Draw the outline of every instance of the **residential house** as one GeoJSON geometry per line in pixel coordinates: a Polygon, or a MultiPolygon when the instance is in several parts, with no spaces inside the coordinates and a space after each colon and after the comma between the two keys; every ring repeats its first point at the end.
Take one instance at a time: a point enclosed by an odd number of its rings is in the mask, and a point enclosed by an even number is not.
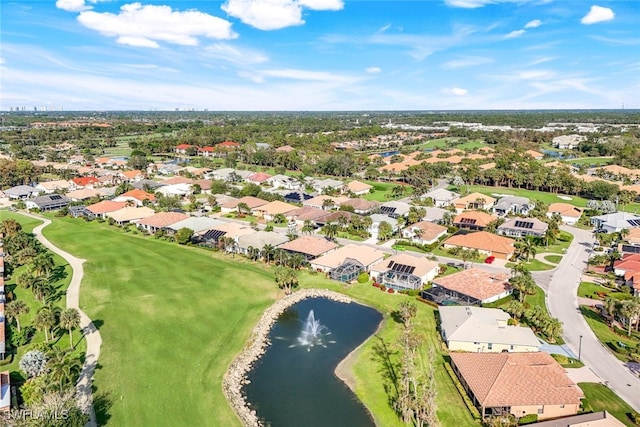
{"type": "Polygon", "coordinates": [[[348,192],[353,193],[355,196],[368,194],[373,188],[373,186],[369,184],[359,181],[355,180],[346,184],[344,188],[348,192]]]}
{"type": "Polygon", "coordinates": [[[257,231],[257,232],[245,234],[238,237],[236,247],[238,252],[244,254],[249,253],[249,249],[251,248],[258,249],[261,253],[265,246],[278,247],[284,243],[288,242],[290,240],[284,234],[264,231],[257,231]]]}
{"type": "Polygon", "coordinates": [[[440,328],[442,337],[450,351],[483,352],[535,352],[539,351],[540,342],[530,328],[510,325],[508,323],[511,318],[508,313],[499,309],[457,305],[459,306],[439,306],[440,328]]]}
{"type": "Polygon", "coordinates": [[[137,223],[139,220],[155,215],[155,211],[151,208],[145,207],[126,206],[116,211],[106,213],[105,216],[113,220],[119,225],[124,225],[128,223],[137,223]]]}
{"type": "Polygon", "coordinates": [[[496,199],[490,196],[475,192],[468,195],[460,198],[454,201],[454,205],[458,214],[465,210],[476,209],[488,210],[492,208],[496,201],[496,199]]]}
{"type": "Polygon", "coordinates": [[[272,177],[270,174],[262,172],[258,172],[250,175],[248,179],[249,182],[257,184],[261,184],[268,180],[268,179],[272,177]]]}
{"type": "Polygon", "coordinates": [[[448,206],[455,202],[460,196],[459,194],[442,188],[438,188],[433,190],[432,190],[422,196],[424,198],[429,198],[433,200],[434,206],[440,208],[448,206]]]}
{"type": "Polygon", "coordinates": [[[272,176],[263,182],[275,189],[297,190],[301,190],[303,187],[302,183],[295,178],[285,175],[279,174],[272,176]]]}
{"type": "Polygon", "coordinates": [[[578,413],[583,395],[582,391],[567,375],[564,369],[548,353],[542,352],[516,353],[460,353],[452,352],[450,355],[452,368],[472,401],[479,409],[483,419],[491,416],[512,414],[518,418],[534,413],[542,420],[574,415],[578,413]]]}
{"type": "Polygon", "coordinates": [[[231,238],[237,243],[239,238],[244,235],[256,233],[257,231],[247,225],[231,222],[225,223],[214,226],[201,236],[199,240],[210,245],[217,245],[221,237],[231,238]]]}
{"type": "Polygon", "coordinates": [[[165,185],[157,189],[155,193],[159,193],[167,197],[177,197],[181,198],[186,197],[192,194],[192,184],[181,183],[177,184],[165,185]]]}
{"type": "Polygon", "coordinates": [[[379,232],[380,225],[384,222],[388,223],[392,227],[393,233],[397,231],[399,227],[397,219],[392,218],[385,215],[379,214],[374,214],[369,216],[371,220],[371,225],[367,230],[373,237],[377,237],[379,232]]]}
{"type": "Polygon", "coordinates": [[[491,223],[497,220],[496,216],[480,211],[475,211],[465,211],[457,215],[453,220],[453,225],[461,229],[475,230],[483,230],[487,228],[491,223]]]}
{"type": "Polygon", "coordinates": [[[212,228],[226,223],[222,221],[204,216],[199,217],[192,216],[172,224],[168,226],[168,234],[172,235],[179,230],[183,228],[187,228],[193,231],[193,237],[198,238],[212,228]]]}
{"type": "Polygon", "coordinates": [[[429,221],[421,221],[405,228],[402,232],[403,237],[421,245],[429,245],[436,242],[447,233],[447,228],[429,221]]]}
{"type": "Polygon", "coordinates": [[[399,218],[401,216],[405,216],[410,212],[411,205],[407,203],[399,201],[390,201],[384,203],[380,206],[380,210],[381,214],[383,214],[395,219],[399,218]]]}
{"type": "Polygon", "coordinates": [[[571,225],[575,225],[579,220],[582,214],[583,209],[567,203],[558,202],[560,203],[553,203],[549,205],[547,213],[547,217],[551,218],[555,214],[560,215],[561,219],[564,224],[571,225]]]}
{"type": "Polygon", "coordinates": [[[535,203],[532,203],[527,197],[510,196],[506,196],[499,199],[493,207],[492,209],[494,213],[500,216],[503,216],[511,214],[518,215],[528,215],[531,210],[535,208],[535,203]]]}
{"type": "Polygon", "coordinates": [[[276,200],[252,209],[252,212],[255,216],[264,218],[267,221],[272,221],[276,215],[281,214],[287,216],[288,212],[298,209],[297,206],[280,201],[276,200]]]}
{"type": "Polygon", "coordinates": [[[65,192],[69,190],[72,185],[72,181],[62,180],[57,180],[53,181],[40,182],[35,188],[40,192],[46,194],[51,194],[57,191],[63,191],[65,192]]]}
{"type": "Polygon", "coordinates": [[[154,171],[161,175],[170,175],[175,173],[182,168],[181,166],[176,164],[170,163],[165,163],[167,164],[162,164],[157,166],[156,168],[152,168],[150,171],[148,167],[147,169],[149,173],[153,173],[154,171]]]}
{"type": "Polygon", "coordinates": [[[514,252],[514,240],[509,238],[500,236],[484,231],[480,231],[466,234],[457,234],[445,240],[443,245],[445,249],[457,247],[462,249],[477,250],[482,254],[489,256],[494,256],[495,258],[507,260],[511,258],[514,252]]]}
{"type": "Polygon", "coordinates": [[[6,197],[12,200],[24,200],[39,195],[41,191],[33,187],[25,185],[19,185],[7,189],[3,191],[6,197]]]}
{"type": "Polygon", "coordinates": [[[624,237],[624,241],[619,245],[618,249],[621,253],[640,254],[640,228],[633,228],[628,230],[628,234],[624,237]]]}
{"type": "Polygon", "coordinates": [[[172,185],[183,184],[192,185],[194,181],[193,179],[182,176],[172,176],[174,177],[169,177],[165,179],[161,182],[163,185],[172,185]]]}
{"type": "Polygon", "coordinates": [[[207,157],[213,157],[215,152],[215,148],[211,146],[207,146],[203,147],[198,147],[198,151],[197,152],[198,156],[207,157]]]}
{"type": "Polygon", "coordinates": [[[307,260],[312,260],[320,256],[337,249],[338,245],[327,239],[315,236],[304,235],[292,241],[283,244],[279,247],[291,253],[299,253],[305,256],[307,260]]]}
{"type": "MultiPolygon", "coordinates": [[[[453,274],[435,278],[432,282],[432,289],[427,292],[429,295],[446,296],[448,300],[454,301],[462,305],[476,305],[489,303],[505,297],[512,293],[512,289],[509,283],[509,274],[505,273],[498,273],[473,267],[453,274]]],[[[432,298],[428,298],[440,303],[443,302],[432,298]]]]}
{"type": "Polygon", "coordinates": [[[221,205],[220,205],[222,213],[228,213],[232,212],[237,211],[238,205],[242,204],[246,204],[250,210],[254,211],[254,209],[269,203],[268,201],[256,197],[250,196],[246,196],[239,199],[229,201],[221,205]]]}
{"type": "Polygon", "coordinates": [[[294,221],[298,227],[302,227],[305,221],[310,220],[314,226],[317,219],[323,218],[330,214],[330,212],[319,208],[309,207],[301,207],[288,212],[286,216],[292,221],[294,221]]]}
{"type": "Polygon", "coordinates": [[[520,238],[529,236],[540,237],[545,237],[548,228],[548,224],[536,218],[513,218],[507,220],[496,229],[497,234],[505,236],[520,238]]]}
{"type": "Polygon", "coordinates": [[[284,201],[290,203],[302,203],[307,200],[308,200],[314,197],[313,196],[309,194],[305,193],[301,191],[293,191],[295,192],[291,192],[284,195],[284,201]]]}
{"type": "Polygon", "coordinates": [[[623,423],[606,411],[598,411],[600,412],[588,413],[566,417],[558,418],[533,424],[533,427],[623,427],[627,425],[623,423]]]}
{"type": "Polygon", "coordinates": [[[113,199],[115,201],[123,201],[132,203],[137,206],[143,206],[145,201],[154,202],[156,199],[154,195],[142,190],[135,189],[124,193],[118,196],[113,199]]]}
{"type": "Polygon", "coordinates": [[[303,206],[317,208],[326,210],[330,210],[338,207],[344,202],[351,200],[349,197],[343,196],[339,196],[319,195],[303,202],[303,206]]]}
{"type": "Polygon", "coordinates": [[[366,215],[370,214],[379,209],[380,203],[376,201],[371,201],[364,199],[358,199],[350,199],[346,201],[341,203],[340,206],[343,209],[348,206],[348,207],[353,208],[354,213],[362,215],[366,215]]]}
{"type": "Polygon", "coordinates": [[[97,203],[87,206],[87,208],[91,213],[97,217],[104,219],[108,213],[114,212],[124,208],[128,203],[124,201],[118,202],[110,200],[104,200],[97,203]]]}
{"type": "Polygon", "coordinates": [[[378,263],[371,267],[371,276],[379,283],[383,284],[387,287],[397,290],[418,290],[426,283],[434,279],[438,273],[439,267],[437,262],[429,260],[425,257],[415,256],[404,253],[399,253],[388,258],[378,263]]]}
{"type": "Polygon", "coordinates": [[[28,210],[34,209],[38,209],[43,212],[47,211],[56,210],[65,207],[71,203],[71,199],[65,195],[57,194],[45,194],[32,199],[26,200],[25,203],[28,210]]]}
{"type": "Polygon", "coordinates": [[[321,271],[329,274],[332,279],[346,283],[355,280],[363,272],[368,272],[372,266],[382,261],[384,258],[385,253],[377,249],[365,246],[352,244],[348,244],[336,250],[311,261],[311,267],[317,271],[321,271]]]}
{"type": "Polygon", "coordinates": [[[634,228],[640,227],[640,216],[626,212],[617,212],[614,213],[591,217],[590,222],[594,227],[597,230],[609,233],[619,232],[623,230],[628,230],[634,228]]]}
{"type": "Polygon", "coordinates": [[[157,189],[163,186],[164,184],[159,182],[148,179],[141,179],[143,180],[136,181],[130,184],[136,189],[143,190],[149,192],[153,192],[157,189]]]}
{"type": "Polygon", "coordinates": [[[76,189],[85,188],[92,188],[95,186],[100,185],[100,181],[96,177],[90,176],[87,176],[83,177],[77,177],[72,179],[73,184],[76,189]]]}
{"type": "Polygon", "coordinates": [[[575,134],[570,135],[564,135],[558,136],[553,138],[552,143],[555,148],[571,150],[577,147],[579,143],[586,140],[586,136],[575,134]]]}
{"type": "Polygon", "coordinates": [[[326,211],[327,215],[323,217],[315,219],[315,222],[317,226],[321,227],[329,223],[341,222],[343,217],[346,223],[350,223],[354,217],[360,217],[359,215],[350,212],[338,210],[339,211],[326,211]]]}
{"type": "Polygon", "coordinates": [[[187,144],[180,144],[176,146],[174,151],[175,151],[176,154],[186,155],[187,154],[187,150],[194,147],[193,145],[187,144]]]}
{"type": "Polygon", "coordinates": [[[315,191],[321,193],[325,191],[340,191],[345,184],[341,181],[330,178],[323,179],[319,180],[311,178],[309,178],[309,182],[315,191]]]}
{"type": "Polygon", "coordinates": [[[233,176],[236,172],[236,170],[232,168],[219,168],[221,169],[216,169],[210,172],[207,177],[211,179],[225,181],[229,182],[233,180],[233,176]]]}
{"type": "Polygon", "coordinates": [[[426,212],[422,220],[437,223],[442,223],[445,215],[446,214],[451,212],[441,208],[433,207],[424,208],[426,212]]]}
{"type": "Polygon", "coordinates": [[[145,176],[143,172],[139,170],[130,170],[128,171],[124,171],[119,174],[122,178],[123,181],[128,182],[133,182],[138,181],[145,178],[143,177],[145,176]]]}
{"type": "Polygon", "coordinates": [[[171,225],[189,218],[189,215],[177,212],[160,212],[148,217],[140,219],[137,223],[138,227],[146,231],[151,234],[155,234],[158,230],[167,230],[171,225]]]}
{"type": "Polygon", "coordinates": [[[82,188],[77,190],[68,192],[66,196],[70,198],[72,202],[83,201],[88,200],[95,197],[100,197],[101,193],[97,190],[92,188],[82,188]]]}

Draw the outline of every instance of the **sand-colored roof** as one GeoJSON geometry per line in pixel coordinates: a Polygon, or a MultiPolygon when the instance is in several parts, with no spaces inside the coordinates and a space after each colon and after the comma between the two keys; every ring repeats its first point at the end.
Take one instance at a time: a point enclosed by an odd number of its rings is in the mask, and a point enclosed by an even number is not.
{"type": "Polygon", "coordinates": [[[481,406],[486,407],[496,407],[538,405],[578,404],[583,394],[576,384],[566,375],[565,371],[548,353],[542,352],[518,353],[454,353],[450,354],[451,360],[481,406]]]}
{"type": "Polygon", "coordinates": [[[485,227],[489,224],[498,218],[488,213],[473,210],[463,212],[455,217],[453,221],[454,224],[461,224],[467,226],[471,225],[481,227],[485,227]]]}
{"type": "Polygon", "coordinates": [[[246,196],[236,200],[232,200],[221,205],[222,208],[231,209],[235,209],[241,203],[245,203],[251,209],[257,208],[257,207],[265,205],[270,202],[256,197],[250,196],[246,196]]]}
{"type": "Polygon", "coordinates": [[[127,202],[123,201],[118,202],[109,200],[104,200],[86,207],[88,210],[95,214],[101,214],[116,211],[125,207],[127,202]]]}
{"type": "Polygon", "coordinates": [[[149,217],[156,214],[153,209],[146,207],[125,207],[121,209],[113,212],[105,214],[117,222],[126,222],[131,221],[138,220],[149,217]]]}
{"type": "Polygon", "coordinates": [[[317,257],[336,248],[337,244],[322,237],[310,236],[302,236],[294,240],[281,245],[280,248],[290,251],[317,257]]]}
{"type": "Polygon", "coordinates": [[[514,252],[514,240],[506,237],[500,236],[484,231],[477,232],[464,234],[457,234],[445,240],[444,244],[474,249],[482,250],[504,254],[510,254],[514,252]]]}
{"type": "Polygon", "coordinates": [[[419,238],[425,241],[430,241],[435,239],[447,231],[447,227],[442,226],[429,221],[422,221],[406,227],[406,229],[413,230],[420,229],[422,232],[419,238]]]}
{"type": "Polygon", "coordinates": [[[366,211],[374,209],[380,206],[382,203],[375,201],[371,201],[364,199],[350,199],[340,204],[340,206],[349,206],[353,207],[356,211],[366,211]]]}
{"type": "Polygon", "coordinates": [[[258,172],[249,176],[248,180],[255,182],[261,183],[272,177],[273,176],[269,174],[264,172],[258,172]]]}
{"type": "Polygon", "coordinates": [[[166,179],[161,182],[164,185],[187,184],[193,184],[193,179],[181,176],[175,176],[166,179]]]}
{"type": "Polygon", "coordinates": [[[491,272],[477,268],[471,268],[453,274],[437,278],[433,280],[433,284],[468,296],[481,301],[484,301],[501,294],[510,289],[508,281],[510,275],[506,273],[501,273],[491,272]]]}
{"type": "Polygon", "coordinates": [[[130,171],[124,171],[123,170],[122,175],[126,177],[126,178],[133,179],[144,174],[139,170],[132,170],[130,171]]]}
{"type": "Polygon", "coordinates": [[[88,199],[94,197],[100,196],[101,193],[97,190],[89,188],[83,188],[81,189],[69,192],[66,194],[68,198],[79,200],[83,200],[88,199]]]}
{"type": "Polygon", "coordinates": [[[330,212],[319,208],[308,206],[304,206],[288,212],[287,211],[287,216],[296,220],[299,221],[311,220],[312,221],[326,216],[330,214],[330,212]]]}
{"type": "Polygon", "coordinates": [[[184,220],[190,217],[188,215],[183,213],[175,212],[160,212],[148,217],[143,219],[138,222],[139,225],[143,225],[156,228],[160,228],[167,227],[176,223],[184,220]]]}
{"type": "Polygon", "coordinates": [[[254,209],[256,212],[260,212],[264,215],[271,215],[284,214],[291,211],[298,209],[298,207],[294,205],[280,201],[276,200],[260,206],[254,209]]]}
{"type": "Polygon", "coordinates": [[[225,236],[226,237],[236,238],[243,235],[255,233],[256,231],[247,225],[232,222],[228,222],[228,223],[217,225],[211,228],[213,230],[223,231],[226,233],[225,236]]]}
{"type": "Polygon", "coordinates": [[[491,205],[496,202],[496,199],[492,197],[478,192],[475,192],[468,195],[461,197],[455,201],[455,206],[462,206],[466,207],[469,204],[475,203],[479,199],[483,199],[485,205],[491,205]]]}
{"type": "Polygon", "coordinates": [[[40,182],[38,185],[46,190],[50,190],[65,189],[69,188],[71,184],[70,181],[64,180],[56,180],[54,181],[50,181],[40,182]]]}
{"type": "Polygon", "coordinates": [[[366,267],[383,259],[385,254],[385,253],[377,249],[366,246],[352,244],[348,244],[334,251],[324,255],[314,260],[312,264],[328,268],[336,268],[345,262],[346,258],[354,259],[358,261],[366,267]]]}
{"type": "Polygon", "coordinates": [[[349,182],[346,186],[347,189],[355,193],[363,191],[369,191],[374,186],[370,186],[372,185],[359,181],[356,180],[349,182]]]}
{"type": "Polygon", "coordinates": [[[630,228],[632,229],[628,229],[628,233],[626,237],[624,238],[630,243],[635,244],[639,244],[640,242],[640,228],[630,228]]]}
{"type": "Polygon", "coordinates": [[[583,209],[567,203],[557,202],[559,203],[552,203],[548,208],[548,213],[552,214],[557,213],[562,216],[578,218],[582,215],[583,209]]]}
{"type": "Polygon", "coordinates": [[[338,196],[320,195],[304,201],[302,205],[309,206],[323,206],[325,200],[332,200],[335,205],[338,206],[342,203],[351,199],[345,196],[338,196]]]}

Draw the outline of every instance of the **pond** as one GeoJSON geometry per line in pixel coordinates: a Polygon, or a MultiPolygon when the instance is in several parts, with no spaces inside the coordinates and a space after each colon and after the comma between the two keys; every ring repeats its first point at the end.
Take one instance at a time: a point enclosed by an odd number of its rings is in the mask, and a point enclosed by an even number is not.
{"type": "Polygon", "coordinates": [[[354,303],[346,304],[322,298],[310,298],[297,303],[285,311],[274,325],[269,336],[271,343],[262,357],[248,374],[249,384],[244,387],[246,400],[264,424],[275,427],[288,426],[323,427],[328,426],[371,427],[375,425],[368,411],[344,382],[337,378],[334,371],[339,362],[375,332],[382,319],[382,315],[374,309],[354,303]]]}

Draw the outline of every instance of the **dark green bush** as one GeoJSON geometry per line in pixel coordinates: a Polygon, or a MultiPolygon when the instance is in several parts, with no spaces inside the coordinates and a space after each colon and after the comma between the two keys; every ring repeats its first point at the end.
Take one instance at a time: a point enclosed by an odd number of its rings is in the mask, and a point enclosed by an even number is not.
{"type": "Polygon", "coordinates": [[[369,274],[365,272],[362,272],[358,277],[357,279],[358,283],[365,283],[369,281],[369,274]]]}
{"type": "Polygon", "coordinates": [[[529,414],[522,417],[520,417],[518,421],[519,425],[523,425],[535,423],[538,421],[538,415],[536,414],[529,414]]]}

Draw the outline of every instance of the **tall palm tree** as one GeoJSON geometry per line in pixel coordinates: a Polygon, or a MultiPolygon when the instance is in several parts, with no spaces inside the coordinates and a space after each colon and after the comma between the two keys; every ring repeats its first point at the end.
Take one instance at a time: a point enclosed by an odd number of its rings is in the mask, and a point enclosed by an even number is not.
{"type": "Polygon", "coordinates": [[[46,276],[50,274],[54,269],[55,265],[52,254],[48,252],[42,252],[36,256],[33,260],[33,267],[32,271],[38,276],[46,276]]]}
{"type": "Polygon", "coordinates": [[[265,263],[270,264],[270,262],[273,258],[274,251],[274,247],[271,244],[267,244],[263,246],[261,253],[265,263]]]}
{"type": "Polygon", "coordinates": [[[522,302],[516,300],[512,300],[506,308],[506,311],[512,315],[513,315],[516,320],[518,320],[524,315],[525,311],[526,311],[525,306],[522,302]]]}
{"type": "Polygon", "coordinates": [[[323,228],[326,237],[331,240],[337,236],[338,232],[338,224],[336,223],[331,222],[326,224],[323,228]]]}
{"type": "Polygon", "coordinates": [[[312,234],[314,230],[314,228],[313,224],[311,220],[305,220],[303,224],[302,230],[301,228],[302,233],[312,234]]]}
{"type": "Polygon", "coordinates": [[[45,335],[45,340],[48,344],[49,338],[49,334],[51,329],[56,323],[56,318],[55,314],[53,310],[50,306],[43,306],[38,312],[34,320],[34,324],[37,329],[44,331],[45,335]]]}
{"type": "Polygon", "coordinates": [[[68,308],[61,313],[59,323],[62,328],[67,329],[69,334],[70,344],[70,348],[73,348],[73,338],[72,331],[80,326],[80,316],[78,310],[74,308],[68,308]]]}
{"type": "Polygon", "coordinates": [[[562,323],[556,318],[548,318],[544,324],[543,331],[547,337],[550,342],[554,343],[557,339],[554,339],[562,333],[562,323]]]}
{"type": "Polygon", "coordinates": [[[58,384],[61,392],[67,387],[72,386],[80,373],[82,368],[82,364],[78,358],[72,357],[70,353],[66,353],[62,351],[58,350],[50,354],[47,362],[47,366],[49,370],[49,374],[52,380],[52,384],[58,384]]]}
{"type": "Polygon", "coordinates": [[[37,277],[31,286],[31,289],[36,299],[41,302],[45,302],[47,298],[51,296],[55,291],[54,286],[50,282],[45,280],[41,277],[37,277]]]}
{"type": "Polygon", "coordinates": [[[6,304],[5,309],[5,315],[10,321],[15,319],[18,331],[19,332],[21,331],[21,327],[19,319],[19,316],[26,314],[30,311],[30,309],[23,300],[13,300],[6,304]]]}

